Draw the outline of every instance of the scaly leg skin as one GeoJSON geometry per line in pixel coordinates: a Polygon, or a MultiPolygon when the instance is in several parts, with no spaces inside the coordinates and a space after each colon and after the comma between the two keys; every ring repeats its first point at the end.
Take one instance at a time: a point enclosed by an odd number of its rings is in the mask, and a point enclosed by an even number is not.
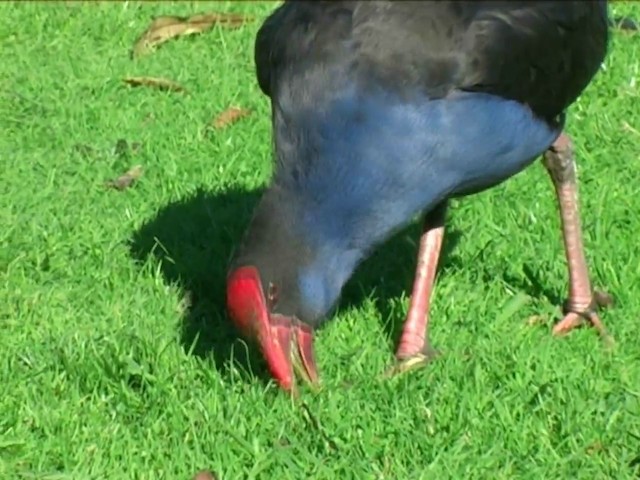
{"type": "Polygon", "coordinates": [[[587,321],[598,330],[606,342],[613,342],[596,311],[598,307],[603,307],[608,305],[612,302],[611,297],[604,293],[592,291],[584,251],[579,213],[577,184],[575,162],[570,138],[563,132],[545,154],[543,158],[543,163],[553,182],[556,191],[561,219],[565,251],[568,267],[570,288],[569,297],[564,306],[564,317],[553,329],[553,335],[563,335],[575,328],[582,325],[587,321]]]}
{"type": "Polygon", "coordinates": [[[396,354],[397,364],[393,366],[386,372],[385,376],[393,376],[426,364],[439,353],[430,346],[428,335],[428,327],[430,300],[435,280],[436,272],[444,234],[444,224],[447,206],[446,202],[439,205],[425,217],[421,236],[416,269],[409,309],[403,328],[402,334],[396,354]]]}

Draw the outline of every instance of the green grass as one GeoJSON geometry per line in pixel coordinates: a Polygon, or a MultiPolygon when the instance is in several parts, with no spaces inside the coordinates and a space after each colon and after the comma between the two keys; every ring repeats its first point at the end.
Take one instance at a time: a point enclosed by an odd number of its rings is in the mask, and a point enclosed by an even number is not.
{"type": "MultiPolygon", "coordinates": [[[[614,294],[618,304],[602,316],[618,342],[614,352],[604,351],[595,332],[585,328],[563,339],[551,338],[550,328],[568,288],[555,197],[549,180],[539,162],[501,187],[455,203],[432,313],[432,339],[445,355],[426,369],[387,382],[378,378],[391,361],[395,338],[406,310],[418,234],[416,225],[396,237],[363,266],[348,287],[336,319],[318,334],[317,351],[324,387],[318,395],[306,390],[297,403],[265,381],[263,364],[247,360],[247,348],[228,325],[223,309],[224,273],[230,252],[243,230],[271,168],[269,106],[254,80],[253,39],[260,22],[167,43],[151,55],[132,62],[128,50],[153,15],[187,15],[206,10],[250,11],[263,19],[274,4],[180,2],[142,5],[127,2],[93,4],[0,4],[0,159],[1,163],[0,408],[0,478],[85,479],[185,479],[201,468],[212,468],[224,479],[285,478],[630,479],[640,476],[640,245],[640,183],[636,180],[640,165],[640,35],[615,32],[605,68],[572,109],[569,124],[579,155],[584,234],[594,283],[614,294]],[[123,86],[121,78],[130,75],[164,76],[185,85],[189,95],[123,86]],[[231,104],[253,109],[253,115],[219,132],[204,128],[211,119],[231,104]],[[103,183],[136,163],[146,168],[141,181],[125,192],[104,189],[103,183]],[[113,147],[119,139],[142,143],[138,152],[119,152],[113,147]],[[526,319],[540,313],[546,322],[531,326],[526,319]]],[[[640,17],[640,6],[617,4],[614,10],[640,17]]]]}

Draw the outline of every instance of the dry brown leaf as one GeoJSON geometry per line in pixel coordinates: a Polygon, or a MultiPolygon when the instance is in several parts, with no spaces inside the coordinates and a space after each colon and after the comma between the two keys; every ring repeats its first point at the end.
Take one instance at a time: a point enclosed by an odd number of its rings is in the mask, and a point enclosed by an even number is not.
{"type": "Polygon", "coordinates": [[[239,107],[232,106],[225,110],[212,121],[212,125],[217,129],[223,128],[251,114],[251,110],[246,109],[239,107]]]}
{"type": "Polygon", "coordinates": [[[218,477],[212,472],[206,470],[202,470],[194,475],[193,480],[217,480],[218,477]]]}
{"type": "Polygon", "coordinates": [[[209,14],[198,14],[190,17],[164,16],[155,18],[147,29],[139,38],[133,47],[132,54],[134,58],[151,52],[158,46],[173,38],[203,33],[216,25],[220,25],[230,28],[236,28],[253,19],[254,18],[240,14],[207,13],[209,14]]]}
{"type": "Polygon", "coordinates": [[[136,165],[130,169],[125,173],[114,180],[110,180],[106,182],[106,186],[112,188],[122,191],[130,187],[141,177],[143,170],[142,165],[136,165]]]}
{"type": "Polygon", "coordinates": [[[186,89],[179,84],[173,81],[166,79],[162,78],[146,77],[128,77],[122,80],[129,85],[134,87],[139,86],[148,86],[164,90],[180,92],[186,92],[186,89]]]}

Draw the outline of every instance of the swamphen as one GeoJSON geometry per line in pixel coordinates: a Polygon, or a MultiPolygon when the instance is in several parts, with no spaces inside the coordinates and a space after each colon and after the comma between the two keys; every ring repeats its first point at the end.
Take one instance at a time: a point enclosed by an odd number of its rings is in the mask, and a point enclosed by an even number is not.
{"type": "Polygon", "coordinates": [[[318,378],[313,346],[313,331],[328,315],[357,265],[394,233],[421,213],[424,219],[411,302],[396,355],[401,366],[429,360],[433,353],[427,333],[429,303],[442,243],[448,199],[487,190],[523,170],[541,155],[556,189],[571,286],[563,320],[554,326],[555,334],[567,332],[586,320],[605,333],[595,310],[598,305],[591,288],[581,238],[574,159],[570,139],[563,131],[565,112],[596,74],[606,54],[608,38],[607,1],[576,1],[464,1],[376,2],[370,1],[286,2],[271,14],[259,30],[254,48],[259,87],[271,100],[275,166],[271,183],[259,202],[245,237],[234,255],[227,281],[227,306],[231,319],[246,336],[257,341],[274,377],[286,391],[295,387],[294,367],[302,378],[315,384],[318,378]]]}

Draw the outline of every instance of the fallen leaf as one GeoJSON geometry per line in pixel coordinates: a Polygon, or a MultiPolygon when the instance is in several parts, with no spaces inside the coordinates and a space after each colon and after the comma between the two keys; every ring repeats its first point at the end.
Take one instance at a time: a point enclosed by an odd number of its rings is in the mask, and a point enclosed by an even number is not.
{"type": "Polygon", "coordinates": [[[143,170],[142,165],[136,165],[130,169],[125,173],[117,178],[106,182],[105,186],[112,188],[122,191],[130,187],[141,177],[143,170]]]}
{"type": "Polygon", "coordinates": [[[134,58],[151,52],[158,46],[173,38],[203,33],[216,25],[225,26],[229,28],[236,28],[253,19],[254,18],[240,14],[207,13],[209,14],[199,14],[189,17],[167,16],[163,16],[155,18],[147,29],[139,38],[134,45],[132,52],[134,58]]]}
{"type": "Polygon", "coordinates": [[[251,114],[250,110],[239,107],[232,107],[234,106],[228,108],[216,117],[212,122],[213,128],[219,129],[229,125],[236,122],[241,119],[251,114]]]}
{"type": "Polygon", "coordinates": [[[194,475],[193,480],[217,480],[218,477],[213,473],[209,471],[205,470],[198,472],[194,475]]]}
{"type": "Polygon", "coordinates": [[[148,86],[157,88],[163,90],[173,91],[180,92],[186,92],[186,89],[179,84],[170,80],[162,78],[146,77],[128,77],[122,80],[129,85],[134,87],[141,86],[148,86]]]}

